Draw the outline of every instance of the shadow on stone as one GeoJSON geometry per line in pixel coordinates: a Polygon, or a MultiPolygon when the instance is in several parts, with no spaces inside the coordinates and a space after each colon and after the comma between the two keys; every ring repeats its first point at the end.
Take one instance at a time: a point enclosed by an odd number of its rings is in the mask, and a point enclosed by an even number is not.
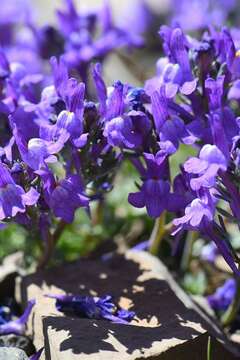
{"type": "MultiPolygon", "coordinates": [[[[138,263],[120,256],[116,256],[106,262],[91,262],[83,260],[78,269],[82,271],[77,275],[73,264],[68,267],[63,275],[53,273],[43,277],[48,287],[53,284],[68,293],[80,293],[86,295],[95,294],[101,296],[107,294],[113,295],[117,303],[136,312],[138,321],[131,325],[121,325],[102,320],[95,321],[66,316],[62,317],[54,316],[48,316],[43,319],[44,333],[50,328],[55,332],[65,331],[65,338],[60,344],[60,351],[70,350],[76,354],[91,354],[105,351],[118,352],[124,350],[125,353],[131,354],[136,350],[150,349],[154,342],[165,340],[174,341],[174,339],[185,341],[192,339],[202,333],[189,324],[197,321],[196,314],[186,308],[182,302],[175,296],[165,280],[151,278],[151,271],[140,268],[138,263]]],[[[50,336],[45,336],[46,340],[50,336]]]]}

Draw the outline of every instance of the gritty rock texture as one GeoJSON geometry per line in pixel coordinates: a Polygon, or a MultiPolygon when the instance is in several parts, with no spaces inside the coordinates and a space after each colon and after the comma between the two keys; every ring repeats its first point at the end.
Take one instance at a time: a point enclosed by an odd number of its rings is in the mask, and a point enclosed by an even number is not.
{"type": "MultiPolygon", "coordinates": [[[[22,283],[22,296],[25,301],[31,298],[36,298],[37,302],[29,327],[33,336],[36,349],[45,346],[45,358],[57,360],[83,360],[116,360],[155,359],[164,360],[175,359],[179,360],[187,358],[191,352],[191,360],[202,360],[206,357],[208,333],[206,325],[195,311],[191,307],[191,302],[178,287],[174,288],[175,284],[162,264],[155,258],[144,252],[130,252],[123,256],[117,255],[104,261],[83,260],[44,272],[40,272],[25,278],[22,283]],[[134,310],[138,317],[129,325],[116,324],[103,320],[91,320],[65,316],[56,310],[54,301],[43,296],[47,293],[66,293],[99,295],[112,294],[122,308],[134,310]]],[[[212,359],[220,360],[219,354],[224,355],[224,359],[235,359],[235,357],[216,342],[212,359]]]]}
{"type": "Polygon", "coordinates": [[[1,347],[0,348],[0,360],[28,360],[28,357],[23,350],[17,348],[1,347]]]}
{"type": "Polygon", "coordinates": [[[4,335],[0,336],[0,347],[14,347],[18,348],[22,350],[28,355],[30,356],[31,355],[35,352],[35,349],[33,345],[31,340],[27,337],[13,334],[8,334],[10,335],[4,335]]]}

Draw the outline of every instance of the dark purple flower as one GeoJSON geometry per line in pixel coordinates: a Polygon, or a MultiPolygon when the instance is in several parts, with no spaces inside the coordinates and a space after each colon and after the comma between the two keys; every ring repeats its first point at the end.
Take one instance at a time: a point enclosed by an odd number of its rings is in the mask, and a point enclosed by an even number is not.
{"type": "Polygon", "coordinates": [[[236,282],[233,278],[229,278],[231,279],[226,280],[224,284],[218,288],[217,289],[215,293],[207,297],[208,302],[212,309],[218,312],[221,311],[226,311],[229,306],[233,300],[236,292],[236,282]]]}
{"type": "Polygon", "coordinates": [[[152,103],[152,112],[157,132],[158,132],[160,140],[159,144],[161,149],[167,153],[165,154],[172,154],[176,152],[178,148],[180,142],[187,144],[192,144],[196,141],[196,137],[191,133],[185,125],[183,120],[171,111],[168,100],[166,96],[166,89],[163,85],[159,91],[154,91],[151,97],[152,103]]]}
{"type": "Polygon", "coordinates": [[[22,316],[16,320],[10,321],[4,324],[0,325],[0,333],[1,335],[14,334],[22,335],[23,334],[25,330],[26,324],[31,313],[32,309],[35,304],[35,300],[30,300],[22,316]]]}
{"type": "Polygon", "coordinates": [[[75,212],[78,208],[83,207],[88,207],[89,203],[89,200],[83,192],[83,186],[80,180],[79,175],[70,175],[65,179],[61,180],[56,186],[50,195],[49,206],[53,211],[56,217],[59,217],[65,221],[65,222],[70,223],[73,221],[75,212]]]}
{"type": "Polygon", "coordinates": [[[133,110],[124,116],[118,117],[106,122],[103,135],[108,138],[108,143],[113,146],[117,146],[130,148],[134,148],[143,146],[146,139],[147,139],[151,129],[151,123],[149,119],[144,112],[138,111],[133,110]]]}
{"type": "Polygon", "coordinates": [[[39,360],[43,352],[44,348],[42,348],[39,350],[28,359],[30,360],[39,360]]]}
{"type": "Polygon", "coordinates": [[[90,319],[104,319],[123,324],[128,324],[135,316],[135,312],[126,310],[120,308],[113,303],[112,297],[108,295],[100,298],[96,297],[89,296],[73,295],[45,295],[51,298],[56,299],[56,306],[59,311],[64,312],[72,312],[81,317],[86,317],[90,319]]]}
{"type": "Polygon", "coordinates": [[[163,211],[168,209],[170,205],[170,201],[173,201],[170,194],[170,186],[169,181],[165,180],[167,173],[166,155],[162,155],[159,151],[156,155],[144,153],[147,168],[143,170],[143,184],[141,187],[139,192],[129,194],[128,201],[134,206],[138,208],[142,208],[146,206],[147,211],[149,216],[156,218],[160,216],[163,211]]]}
{"type": "Polygon", "coordinates": [[[15,183],[9,171],[6,166],[0,163],[0,220],[3,220],[9,217],[13,217],[20,213],[24,213],[26,210],[26,206],[31,206],[36,204],[39,198],[39,194],[34,188],[30,188],[29,192],[25,192],[23,188],[15,183]]]}

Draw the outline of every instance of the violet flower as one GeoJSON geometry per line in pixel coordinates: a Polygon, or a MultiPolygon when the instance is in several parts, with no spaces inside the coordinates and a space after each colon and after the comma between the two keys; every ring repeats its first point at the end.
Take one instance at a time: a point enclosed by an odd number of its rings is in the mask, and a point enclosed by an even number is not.
{"type": "Polygon", "coordinates": [[[187,206],[185,210],[185,214],[183,217],[174,219],[173,222],[176,227],[175,234],[182,229],[198,230],[202,228],[202,226],[209,222],[212,222],[214,218],[215,210],[214,202],[212,197],[208,192],[200,198],[195,199],[187,206]]]}
{"type": "Polygon", "coordinates": [[[59,311],[69,313],[67,312],[72,312],[78,316],[87,318],[92,319],[105,319],[116,323],[123,324],[127,324],[132,321],[136,314],[132,311],[125,310],[120,308],[113,303],[112,297],[108,295],[100,298],[96,297],[89,296],[73,295],[45,295],[51,298],[56,299],[56,307],[59,311]]]}
{"type": "Polygon", "coordinates": [[[184,168],[187,173],[193,174],[198,176],[191,179],[190,183],[193,190],[198,190],[202,187],[207,188],[213,187],[215,185],[216,177],[220,170],[225,171],[227,170],[227,163],[226,159],[223,154],[215,145],[211,145],[207,144],[208,145],[204,145],[199,154],[199,158],[193,157],[186,161],[184,165],[184,168]]]}
{"type": "Polygon", "coordinates": [[[65,221],[65,222],[70,223],[73,221],[75,212],[78,208],[83,207],[88,207],[89,203],[88,197],[84,195],[83,191],[83,187],[80,180],[78,175],[70,175],[65,179],[61,180],[57,185],[53,191],[50,196],[50,204],[49,202],[50,207],[53,211],[56,217],[59,217],[65,221]]]}
{"type": "Polygon", "coordinates": [[[209,25],[214,26],[221,26],[227,21],[228,17],[234,10],[237,4],[236,0],[229,0],[231,1],[221,0],[217,1],[211,0],[194,0],[190,2],[187,0],[174,0],[170,9],[172,15],[171,17],[173,22],[181,25],[182,28],[187,31],[194,31],[204,29],[208,27],[209,25]]]}
{"type": "Polygon", "coordinates": [[[215,262],[216,258],[219,253],[217,246],[213,243],[207,243],[209,244],[204,245],[201,251],[201,259],[208,262],[213,263],[215,262]]]}
{"type": "Polygon", "coordinates": [[[229,278],[231,279],[226,280],[224,284],[218,288],[216,290],[214,294],[208,296],[207,299],[209,304],[212,308],[214,310],[217,312],[224,311],[226,311],[229,306],[232,302],[234,298],[236,290],[236,282],[233,278],[229,278]]]}
{"type": "Polygon", "coordinates": [[[0,327],[0,334],[3,335],[14,334],[21,335],[23,334],[25,330],[26,324],[31,313],[32,309],[35,304],[35,300],[30,300],[22,316],[16,320],[10,321],[4,324],[1,324],[0,327]]]}
{"type": "Polygon", "coordinates": [[[23,188],[15,183],[9,171],[6,166],[0,163],[0,220],[3,220],[9,217],[13,217],[20,213],[24,213],[26,210],[26,206],[32,206],[36,204],[39,198],[39,193],[32,187],[29,191],[25,192],[23,188]]]}
{"type": "Polygon", "coordinates": [[[44,348],[42,348],[35,353],[36,354],[31,355],[30,359],[28,360],[39,360],[43,352],[44,348]]]}
{"type": "Polygon", "coordinates": [[[169,57],[169,62],[159,62],[158,71],[158,75],[146,83],[147,92],[151,95],[154,90],[158,90],[162,85],[165,85],[167,98],[173,98],[179,90],[183,95],[190,95],[196,90],[197,84],[197,79],[194,79],[191,68],[188,54],[187,41],[181,29],[179,28],[171,28],[167,26],[162,26],[160,30],[160,34],[163,40],[163,46],[165,54],[169,57]]]}
{"type": "Polygon", "coordinates": [[[123,147],[130,148],[138,148],[143,146],[145,141],[146,141],[151,129],[151,124],[149,119],[143,112],[132,110],[127,114],[120,117],[114,118],[106,123],[103,135],[108,138],[108,143],[113,146],[123,147]]]}
{"type": "Polygon", "coordinates": [[[170,193],[170,186],[169,181],[165,180],[167,174],[166,169],[167,165],[165,159],[166,161],[166,156],[159,153],[155,155],[145,153],[144,156],[147,167],[144,171],[143,177],[144,176],[143,184],[140,188],[140,191],[135,193],[130,193],[128,197],[128,201],[134,206],[138,208],[142,208],[146,206],[147,211],[149,216],[156,218],[160,216],[163,211],[168,209],[170,203],[173,199],[170,193]]]}

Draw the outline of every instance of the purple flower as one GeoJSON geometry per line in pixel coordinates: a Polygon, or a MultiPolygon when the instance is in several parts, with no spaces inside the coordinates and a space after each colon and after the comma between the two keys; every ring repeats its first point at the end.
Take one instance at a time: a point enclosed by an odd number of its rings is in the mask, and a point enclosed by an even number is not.
{"type": "Polygon", "coordinates": [[[65,144],[69,138],[69,133],[64,128],[57,141],[50,141],[44,140],[40,138],[31,138],[27,143],[23,137],[22,133],[21,133],[13,123],[13,133],[20,153],[23,161],[31,168],[34,170],[37,170],[41,168],[46,166],[47,163],[52,163],[57,161],[55,154],[61,151],[65,144]]]}
{"type": "Polygon", "coordinates": [[[108,121],[112,119],[120,116],[124,114],[125,106],[125,99],[127,95],[129,89],[129,85],[125,85],[120,82],[121,81],[117,81],[113,84],[112,88],[109,89],[109,93],[107,101],[107,107],[105,117],[105,121],[108,121]]]}
{"type": "Polygon", "coordinates": [[[114,118],[106,123],[104,130],[104,136],[108,138],[108,143],[113,146],[117,146],[130,148],[134,148],[143,146],[150,132],[151,128],[151,124],[149,119],[143,112],[139,111],[131,110],[127,115],[120,117],[114,118]]]}
{"type": "Polygon", "coordinates": [[[16,320],[10,321],[4,324],[0,325],[0,333],[1,335],[14,334],[22,335],[24,333],[26,324],[31,313],[32,309],[35,304],[35,300],[30,300],[22,316],[16,320]]]}
{"type": "Polygon", "coordinates": [[[104,116],[106,113],[107,92],[107,89],[104,81],[102,77],[102,69],[101,64],[97,63],[92,69],[92,74],[95,86],[96,89],[99,102],[99,111],[100,115],[104,116]]]}
{"type": "Polygon", "coordinates": [[[39,194],[34,188],[30,188],[29,192],[25,192],[23,188],[15,183],[9,171],[6,166],[0,163],[0,220],[3,220],[9,217],[13,217],[20,213],[24,213],[26,210],[26,206],[31,206],[36,204],[39,198],[39,194]]]}
{"type": "Polygon", "coordinates": [[[201,258],[202,260],[207,261],[211,263],[215,263],[214,262],[216,258],[219,253],[217,246],[212,242],[203,246],[202,250],[201,251],[201,258]]]}
{"type": "Polygon", "coordinates": [[[89,296],[73,295],[45,295],[51,298],[56,299],[56,306],[59,311],[64,312],[72,312],[81,317],[86,317],[90,319],[104,319],[112,321],[116,323],[127,324],[132,321],[135,316],[135,312],[122,309],[115,305],[112,300],[112,297],[108,295],[100,298],[96,297],[89,296]]]}
{"type": "Polygon", "coordinates": [[[227,309],[233,300],[236,292],[236,282],[233,278],[229,278],[231,279],[226,280],[224,284],[221,287],[217,288],[216,292],[213,294],[207,297],[208,302],[212,309],[218,312],[227,310],[227,309]]]}
{"type": "Polygon", "coordinates": [[[194,31],[203,29],[208,27],[209,25],[214,26],[222,26],[226,21],[228,17],[234,9],[236,5],[236,0],[232,0],[228,1],[224,0],[215,1],[209,0],[194,0],[190,2],[187,0],[174,0],[171,7],[172,13],[172,21],[175,23],[180,24],[183,29],[189,31],[194,31]]]}
{"type": "Polygon", "coordinates": [[[61,180],[56,186],[50,195],[49,206],[53,211],[56,217],[59,217],[65,221],[65,222],[70,223],[73,221],[75,212],[78,208],[83,207],[88,207],[89,203],[89,199],[84,195],[83,190],[83,186],[80,180],[79,175],[70,175],[65,179],[61,180]]]}
{"type": "Polygon", "coordinates": [[[175,234],[182,229],[197,230],[201,229],[205,223],[212,222],[214,218],[215,208],[213,200],[210,194],[207,194],[201,198],[196,198],[186,207],[184,216],[173,220],[173,224],[177,227],[173,234],[175,234]]]}
{"type": "Polygon", "coordinates": [[[39,360],[41,356],[44,349],[45,348],[41,348],[41,349],[36,352],[36,353],[31,356],[29,360],[39,360]]]}
{"type": "Polygon", "coordinates": [[[170,202],[175,200],[171,197],[170,190],[170,185],[168,181],[164,179],[167,175],[166,162],[166,157],[159,152],[155,156],[151,154],[144,153],[147,168],[143,170],[143,184],[141,187],[139,192],[129,194],[128,199],[129,203],[135,207],[140,208],[146,207],[149,216],[156,218],[160,216],[162,212],[170,207],[170,202]]]}
{"type": "Polygon", "coordinates": [[[191,179],[190,184],[192,189],[196,191],[202,187],[207,188],[213,187],[215,184],[215,180],[219,170],[226,171],[227,169],[227,163],[226,159],[223,154],[215,145],[211,145],[207,144],[208,145],[204,145],[199,154],[199,158],[193,157],[186,161],[184,165],[185,172],[199,176],[191,179]]]}
{"type": "Polygon", "coordinates": [[[63,57],[68,67],[76,69],[83,79],[87,79],[87,70],[90,63],[94,58],[103,59],[113,50],[127,46],[130,47],[137,47],[142,45],[143,41],[136,30],[125,26],[116,26],[113,21],[110,6],[109,8],[108,2],[104,2],[102,7],[97,11],[87,11],[79,13],[74,5],[73,1],[68,0],[66,4],[66,9],[57,11],[60,28],[65,39],[65,50],[63,57]]]}
{"type": "Polygon", "coordinates": [[[196,90],[197,84],[197,79],[193,79],[187,47],[188,43],[181,29],[179,28],[171,28],[167,26],[162,26],[160,30],[160,34],[163,40],[163,46],[165,54],[169,57],[169,62],[165,61],[159,61],[157,66],[158,72],[157,76],[146,83],[146,89],[148,94],[151,95],[154,90],[159,90],[162,85],[165,85],[166,93],[166,98],[173,98],[177,94],[178,90],[184,95],[191,95],[196,90]]]}

